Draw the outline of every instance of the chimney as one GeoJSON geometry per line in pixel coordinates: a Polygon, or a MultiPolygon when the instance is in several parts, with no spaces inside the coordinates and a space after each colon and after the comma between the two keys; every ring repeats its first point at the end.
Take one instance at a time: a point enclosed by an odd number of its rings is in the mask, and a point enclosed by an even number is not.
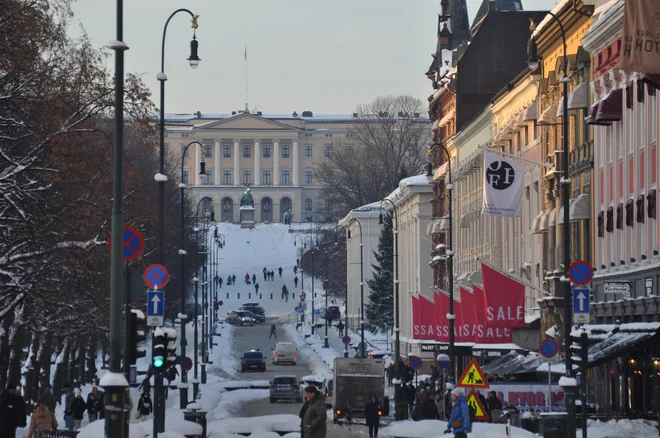
{"type": "Polygon", "coordinates": [[[496,1],[494,0],[489,0],[488,6],[488,10],[489,12],[493,12],[497,11],[496,1]]]}
{"type": "Polygon", "coordinates": [[[236,115],[236,111],[232,111],[231,115],[232,113],[232,115],[236,115]]]}

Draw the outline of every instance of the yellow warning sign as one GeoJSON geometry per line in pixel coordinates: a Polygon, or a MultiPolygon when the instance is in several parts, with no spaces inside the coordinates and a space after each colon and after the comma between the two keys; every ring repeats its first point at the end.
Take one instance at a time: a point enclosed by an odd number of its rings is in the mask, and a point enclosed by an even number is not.
{"type": "Polygon", "coordinates": [[[486,410],[475,391],[476,390],[471,390],[466,400],[467,405],[475,410],[475,420],[489,420],[486,410]]]}
{"type": "Polygon", "coordinates": [[[464,372],[458,381],[457,387],[476,388],[488,388],[490,387],[475,358],[470,361],[464,372]]]}

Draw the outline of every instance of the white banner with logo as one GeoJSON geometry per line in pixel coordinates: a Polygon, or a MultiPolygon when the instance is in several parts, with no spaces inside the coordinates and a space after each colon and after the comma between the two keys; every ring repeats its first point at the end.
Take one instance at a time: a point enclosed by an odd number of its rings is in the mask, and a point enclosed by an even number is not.
{"type": "Polygon", "coordinates": [[[482,215],[487,216],[510,217],[521,217],[523,180],[525,165],[523,164],[486,151],[484,151],[484,170],[482,215]]]}

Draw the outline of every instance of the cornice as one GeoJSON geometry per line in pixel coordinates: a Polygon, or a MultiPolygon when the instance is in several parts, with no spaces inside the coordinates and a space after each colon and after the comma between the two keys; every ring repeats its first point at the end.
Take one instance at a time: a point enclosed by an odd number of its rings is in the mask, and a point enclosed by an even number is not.
{"type": "Polygon", "coordinates": [[[454,137],[454,144],[458,147],[471,139],[476,135],[482,131],[485,127],[489,127],[493,119],[493,112],[488,108],[487,108],[481,112],[479,116],[475,119],[464,129],[458,133],[454,137]]]}
{"type": "Polygon", "coordinates": [[[598,15],[599,20],[592,24],[592,26],[581,40],[583,47],[590,53],[596,52],[604,48],[622,36],[624,17],[624,0],[618,0],[615,4],[598,15]]]}

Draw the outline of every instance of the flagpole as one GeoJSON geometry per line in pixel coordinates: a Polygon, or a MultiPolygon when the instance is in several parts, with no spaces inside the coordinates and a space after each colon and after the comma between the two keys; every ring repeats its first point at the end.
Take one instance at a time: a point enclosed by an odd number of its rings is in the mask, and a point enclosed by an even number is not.
{"type": "Polygon", "coordinates": [[[519,277],[517,278],[512,276],[508,273],[501,270],[489,263],[482,260],[478,260],[483,264],[492,269],[512,280],[517,282],[531,289],[541,293],[541,295],[548,295],[548,292],[535,286],[532,284],[519,277]]]}
{"type": "Polygon", "coordinates": [[[244,57],[245,61],[244,63],[245,69],[244,67],[245,73],[245,111],[249,113],[248,102],[248,96],[247,67],[247,45],[245,45],[244,57]]]}
{"type": "Polygon", "coordinates": [[[516,155],[508,153],[495,149],[486,146],[480,145],[478,149],[486,151],[486,150],[491,153],[513,158],[521,161],[536,165],[543,166],[549,169],[556,167],[552,164],[529,159],[516,155]]]}

